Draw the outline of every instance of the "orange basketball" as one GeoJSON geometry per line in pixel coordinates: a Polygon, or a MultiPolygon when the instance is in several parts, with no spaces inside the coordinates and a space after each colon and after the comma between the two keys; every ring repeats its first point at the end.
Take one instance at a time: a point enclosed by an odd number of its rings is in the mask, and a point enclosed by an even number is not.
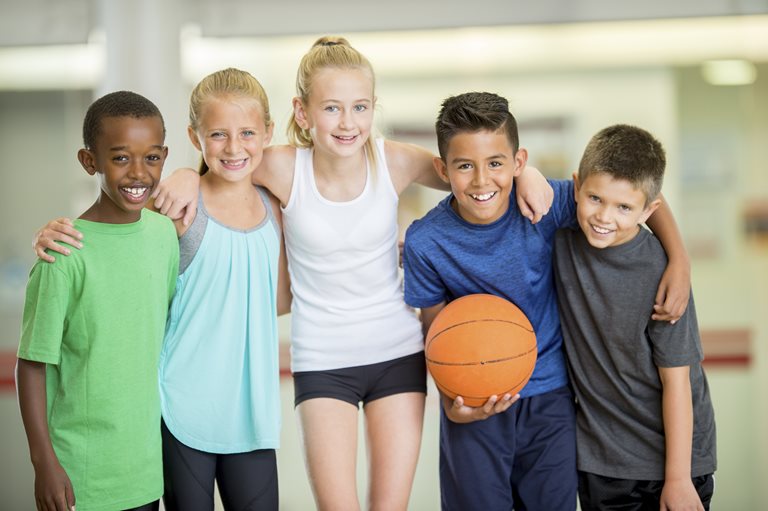
{"type": "Polygon", "coordinates": [[[461,395],[467,406],[482,406],[492,394],[501,397],[507,393],[514,395],[524,387],[532,375],[537,357],[536,337],[530,321],[516,305],[502,298],[487,294],[474,294],[459,298],[451,302],[436,316],[427,333],[425,351],[427,366],[439,390],[451,398],[461,395]]]}

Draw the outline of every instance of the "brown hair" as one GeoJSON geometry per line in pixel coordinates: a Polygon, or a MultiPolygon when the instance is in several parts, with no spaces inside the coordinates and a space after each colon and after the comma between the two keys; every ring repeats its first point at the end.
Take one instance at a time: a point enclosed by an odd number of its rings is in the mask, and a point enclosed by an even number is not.
{"type": "Polygon", "coordinates": [[[585,149],[578,170],[579,181],[583,183],[589,175],[596,173],[605,173],[615,179],[622,179],[628,181],[636,188],[641,190],[646,195],[646,206],[657,197],[661,190],[666,163],[665,152],[660,142],[653,137],[649,132],[638,127],[624,124],[616,124],[603,129],[592,137],[585,149]]]}

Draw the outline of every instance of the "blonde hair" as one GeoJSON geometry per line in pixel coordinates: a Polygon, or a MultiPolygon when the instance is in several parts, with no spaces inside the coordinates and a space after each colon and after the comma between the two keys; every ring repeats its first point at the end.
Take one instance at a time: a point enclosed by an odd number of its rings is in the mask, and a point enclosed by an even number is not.
{"type": "MultiPolygon", "coordinates": [[[[318,39],[303,57],[300,62],[296,78],[296,92],[302,103],[306,106],[312,89],[313,79],[318,71],[326,68],[349,69],[359,69],[367,71],[370,75],[375,92],[375,76],[372,66],[366,57],[352,47],[344,37],[336,36],[325,36],[318,39]]],[[[289,121],[287,129],[287,137],[290,144],[298,148],[312,148],[313,144],[309,131],[301,128],[292,115],[289,121]]],[[[372,173],[376,168],[376,155],[373,137],[369,136],[365,144],[365,150],[372,173]]]]}
{"type": "MultiPolygon", "coordinates": [[[[198,130],[203,106],[207,100],[213,97],[219,98],[228,97],[251,99],[255,100],[260,104],[266,129],[273,124],[270,114],[268,98],[264,89],[258,80],[248,72],[233,68],[227,68],[208,75],[197,84],[191,93],[189,109],[189,125],[194,130],[198,130]]],[[[202,159],[199,171],[201,176],[209,170],[207,164],[202,159]]]]}

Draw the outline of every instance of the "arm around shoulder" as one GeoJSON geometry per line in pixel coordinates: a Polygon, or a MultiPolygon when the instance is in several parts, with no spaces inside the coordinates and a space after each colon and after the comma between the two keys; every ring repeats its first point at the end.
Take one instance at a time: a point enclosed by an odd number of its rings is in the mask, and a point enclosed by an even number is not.
{"type": "Polygon", "coordinates": [[[671,211],[666,201],[660,196],[661,203],[656,210],[648,219],[646,223],[659,240],[664,248],[668,258],[668,264],[660,282],[657,292],[652,319],[660,321],[669,321],[674,323],[683,315],[689,302],[691,283],[690,261],[683,240],[671,211]]]}
{"type": "Polygon", "coordinates": [[[450,190],[450,186],[439,177],[434,166],[435,155],[424,148],[414,144],[385,140],[384,145],[387,162],[392,180],[398,195],[411,184],[415,182],[427,187],[442,190],[450,190]]]}

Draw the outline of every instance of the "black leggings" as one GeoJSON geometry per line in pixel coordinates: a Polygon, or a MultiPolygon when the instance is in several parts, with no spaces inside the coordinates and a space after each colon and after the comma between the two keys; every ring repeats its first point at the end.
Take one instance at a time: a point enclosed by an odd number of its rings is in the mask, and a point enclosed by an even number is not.
{"type": "Polygon", "coordinates": [[[177,440],[163,423],[162,428],[164,474],[165,492],[163,498],[166,511],[214,511],[214,479],[217,483],[222,502],[226,511],[278,510],[278,482],[275,450],[258,450],[245,453],[229,454],[217,454],[204,452],[188,447],[177,440]]]}

